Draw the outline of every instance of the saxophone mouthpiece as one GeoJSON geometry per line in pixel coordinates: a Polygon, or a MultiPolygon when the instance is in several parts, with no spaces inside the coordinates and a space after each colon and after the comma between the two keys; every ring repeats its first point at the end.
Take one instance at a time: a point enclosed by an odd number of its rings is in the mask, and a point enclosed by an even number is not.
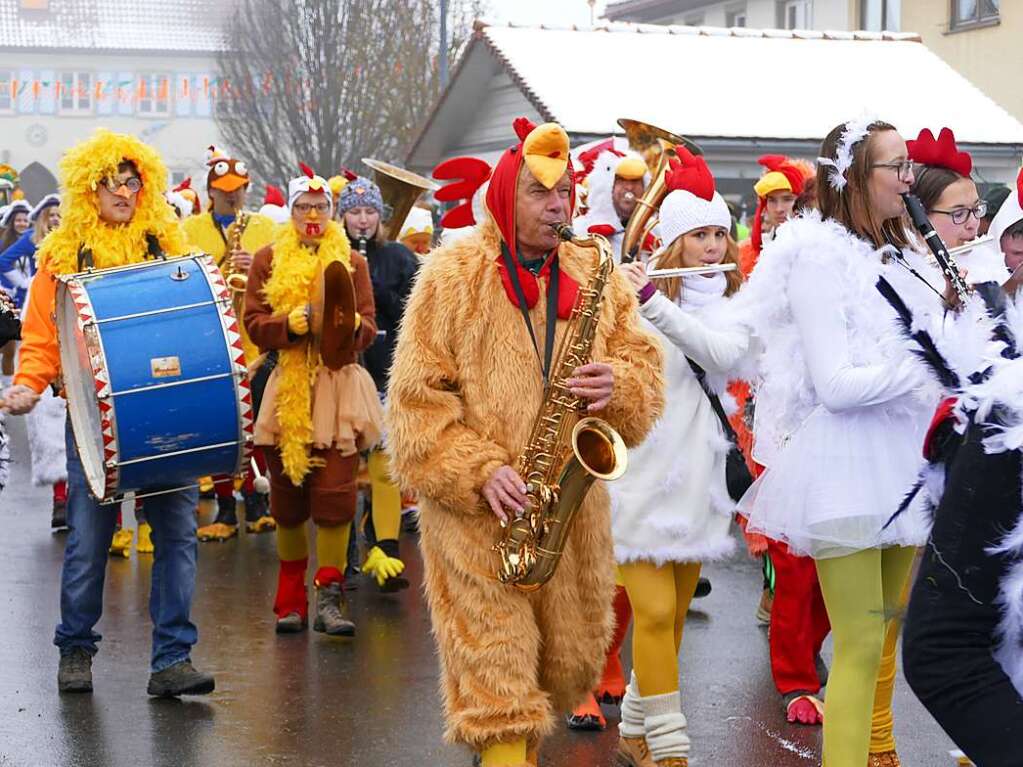
{"type": "Polygon", "coordinates": [[[575,237],[574,232],[571,226],[564,222],[557,222],[550,225],[553,230],[554,230],[561,240],[566,241],[570,241],[575,237]]]}

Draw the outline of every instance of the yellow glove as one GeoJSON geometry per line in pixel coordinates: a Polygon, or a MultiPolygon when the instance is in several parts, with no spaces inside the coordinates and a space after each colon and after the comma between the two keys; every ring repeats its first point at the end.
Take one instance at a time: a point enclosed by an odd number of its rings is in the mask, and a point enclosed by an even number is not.
{"type": "Polygon", "coordinates": [[[302,306],[292,310],[288,315],[287,322],[289,331],[294,335],[299,336],[306,335],[309,331],[309,321],[306,307],[302,306]]]}
{"type": "Polygon", "coordinates": [[[376,580],[381,588],[389,579],[396,577],[404,571],[405,565],[400,559],[388,557],[379,547],[374,546],[370,551],[362,568],[364,572],[371,574],[376,580]]]}

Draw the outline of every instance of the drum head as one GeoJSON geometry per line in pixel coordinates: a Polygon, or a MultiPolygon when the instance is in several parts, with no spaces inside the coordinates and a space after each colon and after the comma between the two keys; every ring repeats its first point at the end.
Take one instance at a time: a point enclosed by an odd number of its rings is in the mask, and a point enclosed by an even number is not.
{"type": "MultiPolygon", "coordinates": [[[[76,444],[90,490],[99,499],[104,500],[107,492],[104,459],[101,419],[94,375],[94,361],[102,365],[102,352],[95,326],[83,329],[83,320],[75,303],[73,293],[81,288],[73,283],[59,282],[56,299],[56,320],[60,343],[61,370],[68,404],[68,411],[76,444]]],[[[89,300],[81,291],[84,301],[89,300]]]]}

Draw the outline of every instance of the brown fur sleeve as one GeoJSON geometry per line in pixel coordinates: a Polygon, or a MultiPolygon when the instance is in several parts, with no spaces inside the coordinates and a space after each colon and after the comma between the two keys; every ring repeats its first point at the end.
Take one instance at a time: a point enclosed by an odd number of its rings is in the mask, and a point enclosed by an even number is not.
{"type": "Polygon", "coordinates": [[[435,265],[428,261],[413,289],[406,308],[389,381],[388,398],[388,445],[394,471],[401,485],[450,510],[462,513],[482,512],[480,488],[497,468],[510,461],[507,452],[494,442],[485,439],[463,422],[463,401],[459,390],[456,361],[449,342],[453,338],[451,324],[444,310],[452,307],[451,295],[462,288],[437,278],[435,265]]]}
{"type": "Polygon", "coordinates": [[[353,252],[351,258],[354,269],[353,280],[356,302],[356,309],[361,317],[361,323],[356,333],[354,352],[361,353],[375,341],[378,328],[375,318],[375,304],[367,259],[357,253],[353,252]]]}
{"type": "Polygon", "coordinates": [[[616,429],[629,447],[639,444],[662,413],[664,404],[663,355],[658,341],[640,326],[637,301],[633,292],[620,274],[613,273],[607,288],[608,294],[607,309],[613,316],[614,326],[607,340],[605,361],[612,366],[614,374],[614,391],[610,404],[600,413],[596,414],[605,419],[616,429]]]}
{"type": "Polygon", "coordinates": [[[287,315],[274,315],[272,309],[263,294],[263,288],[271,273],[273,256],[272,247],[268,245],[262,248],[254,254],[245,295],[244,324],[251,340],[263,351],[287,348],[301,342],[301,338],[292,339],[288,334],[287,315]]]}

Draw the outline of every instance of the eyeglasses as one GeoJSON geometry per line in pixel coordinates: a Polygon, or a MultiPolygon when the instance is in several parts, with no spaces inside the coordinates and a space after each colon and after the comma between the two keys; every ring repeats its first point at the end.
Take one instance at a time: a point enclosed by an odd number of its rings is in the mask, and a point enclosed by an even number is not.
{"type": "Polygon", "coordinates": [[[975,216],[978,220],[982,219],[987,213],[988,205],[986,201],[981,201],[971,208],[961,207],[951,210],[945,210],[933,209],[929,212],[935,213],[939,213],[950,216],[953,223],[957,225],[965,224],[971,214],[975,216]]]}
{"type": "Polygon", "coordinates": [[[872,168],[889,168],[895,170],[900,181],[907,181],[910,176],[915,172],[916,166],[915,161],[907,160],[885,163],[876,163],[869,166],[872,168]]]}
{"type": "Polygon", "coordinates": [[[297,203],[293,205],[293,209],[299,213],[304,215],[315,209],[319,214],[326,214],[330,207],[329,203],[322,203],[313,204],[305,203],[297,203]]]}
{"type": "Polygon", "coordinates": [[[139,192],[143,185],[141,180],[137,177],[131,177],[123,181],[115,178],[107,178],[102,180],[102,184],[106,190],[112,194],[116,194],[122,187],[127,189],[131,194],[135,194],[139,192]]]}

